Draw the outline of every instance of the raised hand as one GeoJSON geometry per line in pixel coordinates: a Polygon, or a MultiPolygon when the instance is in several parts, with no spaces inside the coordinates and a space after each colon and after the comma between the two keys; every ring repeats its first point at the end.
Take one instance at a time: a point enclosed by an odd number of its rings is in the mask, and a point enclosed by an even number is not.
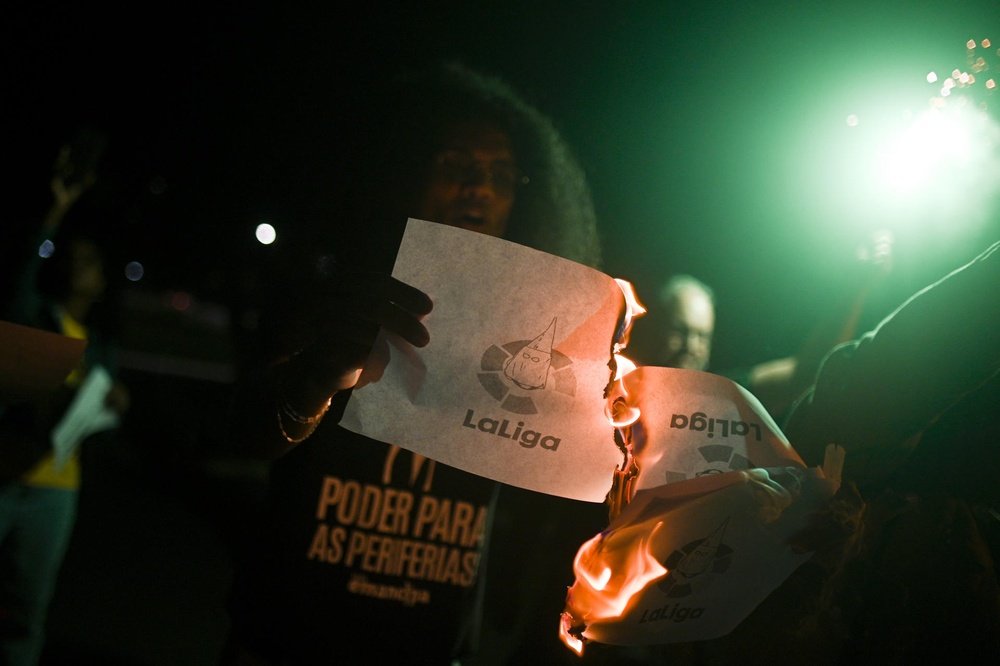
{"type": "Polygon", "coordinates": [[[294,356],[294,362],[300,364],[308,379],[333,391],[347,389],[355,384],[380,328],[399,336],[414,346],[423,347],[429,342],[429,334],[420,319],[432,310],[432,301],[425,293],[386,274],[357,272],[344,274],[326,284],[313,299],[317,306],[309,316],[315,333],[312,341],[294,356]]]}
{"type": "Polygon", "coordinates": [[[329,407],[331,399],[336,392],[355,387],[381,327],[415,346],[423,348],[429,341],[428,331],[420,320],[432,310],[432,301],[425,293],[384,273],[360,272],[343,272],[315,287],[317,292],[308,295],[309,304],[302,315],[306,329],[303,346],[273,367],[273,387],[282,435],[290,443],[297,443],[310,435],[329,407]]]}

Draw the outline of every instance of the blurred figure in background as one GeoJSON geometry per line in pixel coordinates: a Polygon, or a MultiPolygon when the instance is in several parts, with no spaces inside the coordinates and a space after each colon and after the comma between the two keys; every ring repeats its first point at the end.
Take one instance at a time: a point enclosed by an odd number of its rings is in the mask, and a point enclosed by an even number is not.
{"type": "MultiPolygon", "coordinates": [[[[1000,321],[1000,242],[994,242],[978,256],[911,296],[870,331],[831,350],[810,387],[791,412],[784,432],[808,465],[820,465],[831,442],[845,451],[842,490],[830,505],[825,534],[841,544],[834,557],[814,557],[785,588],[798,594],[795,622],[780,623],[773,604],[758,610],[756,620],[739,629],[731,642],[733,657],[759,644],[762,631],[781,628],[761,657],[766,663],[790,654],[820,655],[828,664],[937,662],[992,665],[1000,651],[1000,590],[997,564],[1000,553],[1000,452],[995,424],[1000,391],[1000,339],[995,335],[1000,321]]],[[[814,655],[794,663],[817,663],[814,655]]]]}
{"type": "MultiPolygon", "coordinates": [[[[857,250],[857,262],[850,276],[852,282],[842,297],[825,309],[824,315],[813,327],[808,337],[794,354],[736,368],[710,370],[733,380],[751,392],[779,422],[811,382],[824,355],[835,345],[850,339],[855,335],[867,299],[872,290],[892,269],[892,236],[886,232],[879,232],[857,250]]],[[[715,295],[711,287],[694,276],[682,274],[671,276],[658,292],[642,325],[636,327],[636,341],[645,348],[650,359],[649,364],[703,371],[709,370],[717,315],[715,295]]]]}
{"type": "Polygon", "coordinates": [[[1000,242],[995,242],[973,259],[908,298],[867,333],[829,349],[813,381],[792,408],[783,430],[808,467],[822,465],[830,444],[844,452],[841,489],[789,544],[795,551],[813,553],[732,632],[715,640],[630,648],[625,651],[647,664],[821,664],[825,665],[939,663],[994,664],[1000,651],[1000,483],[1000,456],[994,418],[1000,397],[1000,346],[995,332],[1000,321],[1000,242]]]}
{"type": "MultiPolygon", "coordinates": [[[[37,663],[43,647],[46,614],[75,521],[81,474],[79,460],[81,443],[92,436],[115,429],[129,405],[129,392],[116,378],[115,349],[98,309],[108,289],[103,248],[85,227],[87,214],[77,201],[97,180],[96,166],[104,146],[104,135],[86,130],[59,152],[51,183],[53,201],[25,258],[16,286],[3,314],[5,320],[88,341],[83,361],[66,379],[62,389],[45,401],[0,405],[0,435],[5,453],[0,500],[0,654],[5,664],[32,666],[37,663]]],[[[99,210],[92,221],[101,222],[99,210]]]]}
{"type": "MultiPolygon", "coordinates": [[[[691,275],[679,274],[671,277],[657,294],[656,305],[662,309],[660,325],[656,332],[662,339],[661,355],[659,363],[665,367],[670,367],[704,371],[709,365],[712,343],[715,327],[715,297],[711,287],[691,275]]],[[[648,319],[644,323],[651,327],[652,323],[648,319]]]]}

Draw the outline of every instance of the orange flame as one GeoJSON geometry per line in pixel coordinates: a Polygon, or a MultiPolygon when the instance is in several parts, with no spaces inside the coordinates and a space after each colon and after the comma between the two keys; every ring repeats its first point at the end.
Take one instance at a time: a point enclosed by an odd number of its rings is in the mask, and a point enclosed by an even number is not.
{"type": "Polygon", "coordinates": [[[619,352],[627,346],[632,325],[634,319],[644,314],[648,311],[638,300],[630,282],[615,277],[615,281],[622,291],[625,298],[625,314],[622,326],[622,331],[615,342],[614,352],[619,352]]]}
{"type": "Polygon", "coordinates": [[[602,533],[585,542],[578,551],[573,566],[577,582],[568,590],[566,608],[560,620],[560,638],[574,653],[583,656],[587,627],[597,622],[621,617],[633,599],[653,581],[659,579],[668,573],[652,552],[651,547],[655,534],[664,524],[659,520],[649,531],[626,529],[610,534],[602,533]]]}
{"type": "MultiPolygon", "coordinates": [[[[624,377],[626,375],[635,370],[637,367],[634,362],[622,355],[616,353],[614,356],[616,363],[616,371],[614,379],[617,381],[621,381],[624,377]]],[[[624,385],[621,386],[624,392],[624,385]]]]}
{"type": "Polygon", "coordinates": [[[583,656],[584,646],[583,641],[571,633],[572,629],[571,625],[572,621],[568,614],[564,613],[560,620],[559,636],[566,646],[579,656],[583,656]]]}
{"type": "Polygon", "coordinates": [[[628,402],[629,394],[625,386],[624,377],[629,373],[635,370],[637,366],[630,360],[617,352],[614,356],[616,368],[614,379],[617,384],[615,389],[609,395],[609,400],[605,407],[605,414],[612,425],[617,428],[624,428],[636,422],[640,415],[639,409],[628,402]]]}
{"type": "Polygon", "coordinates": [[[638,420],[640,414],[637,408],[628,404],[629,394],[625,387],[624,377],[637,368],[635,363],[620,353],[627,345],[634,319],[648,312],[638,300],[630,283],[617,277],[615,281],[623,293],[625,300],[625,312],[622,324],[613,345],[614,373],[612,382],[617,382],[617,392],[609,391],[608,401],[604,413],[615,428],[624,428],[638,420]]]}
{"type": "Polygon", "coordinates": [[[613,519],[631,499],[633,484],[639,472],[631,447],[631,435],[630,426],[640,418],[640,410],[629,402],[629,395],[623,378],[638,367],[633,362],[620,353],[627,345],[635,318],[645,314],[647,310],[638,300],[630,283],[620,279],[615,279],[625,298],[625,314],[620,328],[614,341],[612,351],[614,374],[607,391],[607,401],[605,407],[605,414],[611,424],[615,429],[614,440],[624,456],[621,467],[616,468],[613,474],[611,488],[606,499],[610,515],[613,519]]]}
{"type": "MultiPolygon", "coordinates": [[[[631,601],[651,581],[661,577],[668,572],[651,552],[650,544],[655,533],[663,523],[658,523],[647,533],[636,534],[636,538],[619,538],[619,533],[601,533],[584,543],[577,552],[573,565],[576,581],[567,594],[566,608],[560,619],[559,635],[564,644],[579,656],[583,656],[586,628],[593,622],[622,616],[631,601]]],[[[631,499],[633,482],[639,473],[631,447],[631,426],[640,418],[640,410],[631,402],[624,378],[637,368],[636,364],[622,354],[628,343],[634,319],[646,313],[646,309],[638,300],[630,283],[620,279],[615,279],[625,298],[625,315],[612,346],[614,372],[607,391],[605,414],[615,430],[614,439],[624,456],[622,466],[614,471],[611,488],[606,499],[612,520],[631,499]]]]}

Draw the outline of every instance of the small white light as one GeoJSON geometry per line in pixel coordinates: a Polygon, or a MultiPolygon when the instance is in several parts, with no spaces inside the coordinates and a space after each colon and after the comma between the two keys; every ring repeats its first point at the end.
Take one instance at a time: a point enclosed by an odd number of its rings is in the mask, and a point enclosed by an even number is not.
{"type": "Polygon", "coordinates": [[[272,244],[276,239],[276,230],[270,223],[260,223],[256,228],[255,234],[256,238],[261,244],[268,245],[272,244]]]}

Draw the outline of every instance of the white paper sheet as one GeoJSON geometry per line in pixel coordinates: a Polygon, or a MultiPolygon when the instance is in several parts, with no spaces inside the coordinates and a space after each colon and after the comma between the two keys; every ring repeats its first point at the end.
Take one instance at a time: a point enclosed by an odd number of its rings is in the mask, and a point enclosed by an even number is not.
{"type": "Polygon", "coordinates": [[[804,467],[804,463],[790,445],[787,439],[756,397],[731,380],[711,373],[683,369],[643,366],[625,376],[626,389],[640,411],[639,421],[633,427],[633,448],[641,470],[635,488],[642,490],[701,476],[757,467],[783,466],[791,463],[804,467]]]}
{"type": "Polygon", "coordinates": [[[341,421],[344,427],[380,441],[389,442],[469,472],[528,489],[591,502],[603,502],[622,457],[613,440],[613,430],[604,413],[604,391],[609,381],[612,337],[624,310],[624,296],[614,279],[589,267],[504,240],[448,226],[413,219],[409,220],[392,275],[426,292],[434,301],[434,309],[425,319],[431,342],[420,350],[381,332],[358,387],[353,392],[341,421]]]}
{"type": "Polygon", "coordinates": [[[120,423],[118,414],[104,405],[105,398],[113,382],[105,368],[97,364],[89,370],[85,378],[77,390],[68,409],[51,433],[51,439],[55,455],[55,465],[58,470],[66,463],[82,441],[89,435],[116,427],[120,423]]]}

